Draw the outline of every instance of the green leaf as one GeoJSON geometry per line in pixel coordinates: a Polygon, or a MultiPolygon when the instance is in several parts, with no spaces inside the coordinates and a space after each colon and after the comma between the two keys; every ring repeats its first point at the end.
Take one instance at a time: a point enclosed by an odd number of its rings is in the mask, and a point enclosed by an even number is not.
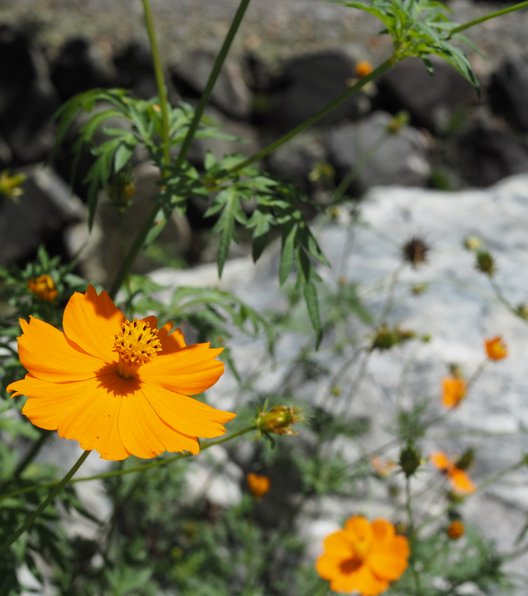
{"type": "Polygon", "coordinates": [[[304,284],[303,291],[305,301],[312,326],[316,334],[316,347],[319,347],[322,337],[322,326],[320,316],[319,305],[316,286],[314,282],[309,282],[304,284]]]}
{"type": "Polygon", "coordinates": [[[283,285],[292,269],[295,255],[295,243],[297,235],[297,228],[292,225],[290,227],[285,229],[283,232],[279,270],[279,281],[280,285],[283,285]]]}

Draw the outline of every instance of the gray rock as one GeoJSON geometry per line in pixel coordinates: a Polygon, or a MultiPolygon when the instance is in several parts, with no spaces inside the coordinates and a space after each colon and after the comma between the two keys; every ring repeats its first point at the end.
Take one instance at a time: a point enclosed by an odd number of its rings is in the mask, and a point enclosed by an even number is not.
{"type": "Polygon", "coordinates": [[[433,75],[429,74],[421,60],[417,59],[406,59],[381,77],[378,86],[378,104],[380,108],[395,113],[404,109],[410,114],[413,124],[424,127],[436,132],[444,132],[448,127],[453,116],[457,113],[466,109],[477,100],[476,92],[467,81],[450,66],[444,62],[436,59],[432,60],[434,71],[433,75]]]}
{"type": "Polygon", "coordinates": [[[55,251],[64,249],[64,233],[69,226],[86,219],[85,209],[78,198],[74,196],[64,182],[52,171],[41,166],[29,167],[25,172],[28,177],[23,187],[24,194],[15,202],[0,199],[0,265],[7,265],[30,258],[35,252],[40,244],[45,244],[49,247],[53,246],[55,251]]]}
{"type": "Polygon", "coordinates": [[[513,57],[505,60],[493,74],[488,91],[490,98],[490,102],[495,112],[501,115],[515,128],[528,134],[528,107],[526,99],[528,96],[528,62],[524,59],[520,57],[513,57]]]}
{"type": "Polygon", "coordinates": [[[327,139],[327,145],[329,160],[336,170],[338,177],[342,179],[354,168],[358,168],[358,174],[351,183],[349,190],[360,194],[370,187],[377,185],[399,184],[413,186],[425,186],[432,171],[429,162],[427,139],[421,132],[410,126],[405,126],[396,134],[389,134],[386,129],[393,117],[383,112],[377,112],[355,124],[347,124],[330,130],[327,139]]]}

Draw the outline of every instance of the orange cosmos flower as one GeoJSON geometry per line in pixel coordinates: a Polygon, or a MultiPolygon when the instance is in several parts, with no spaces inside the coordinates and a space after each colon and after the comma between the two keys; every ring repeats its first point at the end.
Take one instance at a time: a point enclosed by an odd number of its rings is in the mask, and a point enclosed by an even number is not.
{"type": "Polygon", "coordinates": [[[446,454],[442,452],[435,452],[430,457],[431,461],[438,469],[446,474],[454,490],[460,493],[469,494],[475,492],[476,488],[466,472],[462,469],[458,468],[454,462],[448,458],[446,454]]]}
{"type": "Polygon", "coordinates": [[[364,596],[375,596],[386,590],[391,582],[398,580],[407,567],[410,551],[407,538],[396,535],[394,525],[384,519],[376,519],[370,522],[363,516],[353,516],[346,521],[344,528],[327,536],[324,542],[324,553],[317,559],[316,570],[321,577],[330,581],[330,588],[336,592],[357,592],[364,596]]]}
{"type": "Polygon", "coordinates": [[[36,296],[41,300],[47,302],[53,302],[58,295],[58,292],[51,276],[47,274],[44,274],[37,277],[29,279],[27,283],[27,286],[30,292],[36,296]]]}
{"type": "Polygon", "coordinates": [[[506,343],[503,340],[501,336],[496,336],[489,339],[485,339],[484,342],[485,350],[488,358],[495,361],[503,359],[508,356],[508,351],[506,343]]]}
{"type": "Polygon", "coordinates": [[[465,531],[465,527],[463,522],[459,519],[454,519],[456,520],[451,521],[446,530],[448,537],[452,540],[458,540],[464,535],[465,531]]]}
{"type": "Polygon", "coordinates": [[[447,377],[442,380],[442,405],[447,408],[456,408],[464,398],[466,394],[466,384],[464,380],[458,377],[447,377]]]}
{"type": "Polygon", "coordinates": [[[97,450],[103,459],[121,460],[133,455],[143,458],[152,458],[165,451],[198,453],[200,449],[197,437],[217,437],[225,432],[224,424],[236,415],[219,410],[187,396],[199,394],[214,384],[223,373],[223,363],[215,359],[222,350],[210,348],[208,343],[187,346],[179,329],[170,333],[171,323],[158,330],[155,316],[129,322],[104,291],[99,296],[90,285],[85,294],[74,293],[66,306],[63,318],[63,332],[38,319],[20,320],[23,333],[18,339],[20,360],[28,372],[24,379],[12,383],[6,388],[16,396],[23,394],[29,397],[22,411],[34,425],[47,430],[57,430],[60,437],[78,441],[84,450],[97,450]]]}
{"type": "Polygon", "coordinates": [[[357,77],[362,78],[372,73],[374,69],[370,62],[366,60],[363,60],[356,63],[355,68],[355,72],[357,77]]]}
{"type": "Polygon", "coordinates": [[[269,491],[270,487],[270,480],[268,476],[256,474],[257,473],[248,473],[246,477],[248,487],[253,496],[258,499],[265,495],[269,491]]]}

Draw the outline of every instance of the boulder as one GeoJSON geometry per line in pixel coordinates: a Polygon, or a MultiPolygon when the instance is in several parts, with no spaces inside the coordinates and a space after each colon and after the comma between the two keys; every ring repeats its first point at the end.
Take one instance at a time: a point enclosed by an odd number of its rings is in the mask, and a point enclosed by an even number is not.
{"type": "Polygon", "coordinates": [[[434,68],[434,74],[429,74],[421,60],[417,59],[407,59],[383,75],[379,80],[376,104],[378,108],[392,113],[396,113],[403,110],[409,113],[412,123],[418,126],[422,126],[436,133],[443,133],[448,129],[452,118],[468,108],[477,101],[477,94],[470,84],[450,66],[441,60],[432,60],[434,68]]]}
{"type": "Polygon", "coordinates": [[[16,164],[27,164],[46,158],[53,146],[54,136],[51,118],[59,104],[57,95],[49,79],[48,67],[44,57],[26,34],[9,26],[3,25],[0,30],[0,133],[12,153],[12,161],[16,164]]]}
{"type": "Polygon", "coordinates": [[[431,172],[428,154],[429,150],[427,138],[420,131],[406,124],[396,133],[391,133],[388,128],[393,119],[389,113],[376,112],[359,122],[354,124],[345,124],[334,128],[328,133],[326,141],[329,159],[336,171],[338,181],[346,176],[354,168],[358,168],[358,173],[350,183],[349,190],[352,194],[360,194],[372,186],[392,184],[400,184],[412,186],[426,186],[431,172]]]}
{"type": "Polygon", "coordinates": [[[511,57],[502,62],[499,67],[492,75],[488,91],[491,106],[494,112],[502,116],[510,123],[512,127],[528,134],[528,62],[520,57],[511,57]]]}
{"type": "MultiPolygon", "coordinates": [[[[318,112],[330,102],[346,91],[355,76],[354,62],[341,52],[324,51],[291,59],[285,64],[275,78],[271,80],[269,88],[262,90],[254,100],[254,119],[264,126],[270,127],[276,132],[287,132],[318,112]]],[[[319,121],[316,125],[320,127],[335,124],[344,120],[357,118],[361,111],[358,96],[354,95],[342,103],[334,110],[319,121]]]]}
{"type": "Polygon", "coordinates": [[[481,187],[493,184],[508,176],[519,173],[528,172],[528,148],[502,123],[488,119],[478,119],[469,125],[467,129],[456,137],[454,150],[451,159],[455,158],[457,172],[467,184],[481,187]]]}
{"type": "MultiPolygon", "coordinates": [[[[209,104],[227,116],[237,120],[247,120],[249,115],[250,97],[249,90],[245,82],[241,66],[236,62],[228,60],[223,66],[209,100],[209,104]]],[[[181,59],[169,69],[171,81],[182,97],[188,100],[199,100],[205,88],[213,67],[215,59],[215,55],[207,51],[201,50],[196,50],[181,59]]]]}

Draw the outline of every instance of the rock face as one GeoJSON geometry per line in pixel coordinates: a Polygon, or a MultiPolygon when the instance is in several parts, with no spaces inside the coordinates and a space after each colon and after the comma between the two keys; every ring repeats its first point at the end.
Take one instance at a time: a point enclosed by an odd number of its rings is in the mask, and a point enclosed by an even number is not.
{"type": "MultiPolygon", "coordinates": [[[[286,63],[276,78],[270,82],[270,86],[256,102],[258,120],[280,132],[286,132],[312,116],[345,91],[349,83],[355,76],[353,62],[346,56],[338,52],[322,52],[317,54],[302,56],[286,63]]],[[[357,117],[359,110],[357,98],[353,96],[318,122],[317,126],[331,125],[346,119],[357,117]]]]}
{"type": "Polygon", "coordinates": [[[451,67],[445,63],[438,60],[433,60],[434,74],[429,74],[421,60],[417,59],[407,59],[381,77],[379,84],[378,104],[380,108],[394,113],[401,110],[405,110],[410,114],[412,122],[419,126],[423,126],[434,132],[441,132],[445,131],[455,113],[464,110],[477,100],[476,93],[468,82],[451,67]]]}
{"type": "MultiPolygon", "coordinates": [[[[299,398],[335,414],[337,408],[345,420],[370,419],[371,430],[362,440],[361,449],[367,452],[387,442],[398,406],[405,407],[424,399],[440,414],[441,379],[448,374],[448,365],[457,362],[469,377],[484,360],[483,339],[501,333],[510,347],[510,356],[502,362],[489,362],[459,409],[446,418],[422,444],[424,455],[440,449],[455,457],[469,447],[476,447],[476,459],[471,474],[477,484],[520,459],[528,449],[528,440],[523,430],[528,425],[525,368],[526,323],[512,315],[496,298],[486,277],[474,268],[474,255],[462,247],[467,235],[479,235],[497,260],[497,282],[515,305],[528,298],[528,287],[524,272],[528,247],[525,223],[528,219],[528,175],[508,179],[491,189],[446,193],[419,189],[378,187],[368,193],[362,206],[362,225],[351,229],[347,221],[323,227],[318,237],[333,268],[320,271],[330,285],[336,285],[340,279],[359,284],[360,294],[376,320],[385,306],[388,281],[401,262],[401,247],[410,237],[419,235],[432,247],[426,262],[415,270],[408,266],[397,283],[387,322],[431,336],[429,343],[411,343],[386,352],[375,352],[370,356],[363,382],[357,382],[359,364],[351,365],[339,384],[345,389],[341,398],[328,397],[328,377],[318,381],[302,375],[295,377],[295,392],[299,398]],[[419,295],[410,291],[413,285],[427,288],[419,295]],[[408,369],[402,389],[402,370],[408,369]]],[[[525,471],[519,471],[474,495],[462,508],[463,514],[502,548],[511,549],[516,532],[525,523],[527,494],[525,471]],[[501,523],[488,523],[490,518],[501,523]]],[[[266,359],[264,343],[240,338],[229,343],[239,370],[251,377],[255,391],[284,386],[290,379],[289,364],[305,341],[308,324],[281,335],[274,364],[266,359]]],[[[233,291],[260,311],[284,307],[284,298],[277,286],[278,251],[254,267],[249,259],[228,262],[220,287],[233,291]]],[[[364,497],[323,500],[320,517],[307,519],[303,529],[317,555],[324,534],[334,529],[352,508],[374,515],[391,514],[392,508],[386,494],[369,494],[364,497]]],[[[367,338],[372,331],[355,320],[339,323],[342,330],[352,343],[338,356],[333,348],[335,338],[329,337],[315,357],[318,364],[334,373],[351,357],[353,338],[367,338]]],[[[189,272],[159,271],[153,274],[154,281],[173,289],[186,285],[217,284],[215,266],[205,266],[189,272]]],[[[222,407],[233,408],[236,383],[228,372],[209,393],[212,402],[222,407]]],[[[416,481],[418,491],[433,479],[435,472],[426,464],[416,481]]],[[[357,443],[348,443],[343,451],[352,463],[361,455],[357,443]]],[[[431,512],[442,512],[442,501],[428,503],[431,512]]],[[[526,569],[526,556],[512,564],[518,570],[526,569]]],[[[245,459],[239,449],[235,460],[245,459]]],[[[386,456],[397,458],[397,453],[388,452],[386,456]]]]}
{"type": "Polygon", "coordinates": [[[43,55],[31,42],[28,36],[16,29],[3,25],[0,30],[0,137],[4,138],[10,150],[13,162],[17,164],[28,164],[44,158],[49,154],[53,145],[53,129],[51,125],[51,118],[54,112],[59,106],[58,98],[50,82],[48,69],[43,55]]]}
{"type": "Polygon", "coordinates": [[[344,177],[356,167],[358,172],[351,184],[351,190],[360,194],[369,188],[376,185],[401,184],[412,186],[422,186],[426,184],[431,170],[429,162],[427,144],[423,133],[410,126],[405,126],[396,134],[388,133],[388,126],[391,121],[391,116],[383,112],[377,112],[355,124],[347,124],[335,128],[328,134],[327,145],[330,162],[334,167],[340,179],[344,177]]]}
{"type": "Polygon", "coordinates": [[[501,115],[515,128],[525,133],[528,133],[528,106],[527,102],[528,92],[528,64],[526,60],[519,57],[514,57],[505,60],[492,76],[489,91],[491,105],[495,112],[501,115]]]}

